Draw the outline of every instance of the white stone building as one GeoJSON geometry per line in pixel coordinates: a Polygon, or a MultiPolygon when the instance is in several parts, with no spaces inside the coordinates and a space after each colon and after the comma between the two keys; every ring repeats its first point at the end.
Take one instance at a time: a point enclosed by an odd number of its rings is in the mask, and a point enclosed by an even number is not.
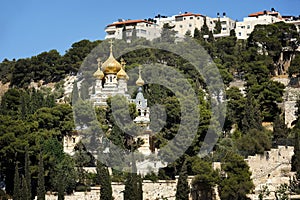
{"type": "Polygon", "coordinates": [[[115,22],[111,24],[107,25],[105,29],[106,35],[105,39],[122,39],[123,37],[123,33],[125,30],[126,37],[129,41],[132,36],[134,31],[136,31],[136,36],[140,38],[145,38],[148,40],[152,40],[155,38],[160,37],[161,27],[160,29],[159,25],[153,22],[145,20],[120,20],[117,22],[115,22]]]}
{"type": "Polygon", "coordinates": [[[196,14],[188,12],[185,12],[187,13],[176,15],[175,18],[174,26],[175,24],[174,30],[177,31],[177,35],[178,37],[182,37],[187,33],[185,32],[190,31],[193,36],[195,28],[198,28],[200,31],[204,23],[204,22],[206,18],[206,23],[209,28],[209,30],[213,30],[214,26],[213,20],[210,18],[200,14],[196,14]]]}
{"type": "Polygon", "coordinates": [[[235,30],[237,38],[240,39],[247,39],[254,29],[255,27],[255,25],[262,24],[260,25],[265,25],[274,23],[282,21],[284,21],[279,12],[275,11],[261,11],[263,12],[259,12],[253,13],[248,15],[248,17],[245,17],[242,22],[238,22],[237,21],[235,30]]]}
{"type": "Polygon", "coordinates": [[[221,33],[217,34],[214,34],[214,37],[223,37],[228,36],[230,35],[230,31],[234,29],[235,29],[236,21],[230,18],[225,15],[222,17],[212,18],[212,19],[215,25],[220,19],[221,25],[221,33]]]}
{"type": "Polygon", "coordinates": [[[105,39],[122,39],[123,35],[123,31],[127,30],[126,31],[126,36],[129,42],[132,36],[133,30],[136,30],[137,37],[141,37],[150,40],[160,37],[162,29],[165,23],[171,25],[169,26],[174,26],[174,30],[177,31],[177,37],[183,38],[187,31],[190,31],[193,36],[195,28],[201,29],[204,24],[205,19],[208,27],[210,31],[214,31],[215,25],[218,19],[220,19],[222,28],[221,33],[215,36],[218,37],[228,36],[230,32],[235,26],[235,21],[224,15],[223,17],[219,18],[213,18],[200,14],[193,13],[189,12],[185,12],[177,15],[170,16],[166,16],[156,15],[153,19],[149,20],[120,20],[111,24],[107,25],[105,30],[106,34],[105,39]]]}

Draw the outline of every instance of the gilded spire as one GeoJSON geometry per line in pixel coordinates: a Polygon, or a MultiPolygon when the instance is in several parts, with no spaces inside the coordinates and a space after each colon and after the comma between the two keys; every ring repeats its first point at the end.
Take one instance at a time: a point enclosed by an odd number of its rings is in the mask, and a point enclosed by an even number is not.
{"type": "Polygon", "coordinates": [[[141,77],[141,66],[139,66],[139,77],[137,81],[136,80],[136,85],[142,87],[144,85],[144,81],[141,77]]]}
{"type": "Polygon", "coordinates": [[[123,79],[121,78],[126,79],[128,80],[129,78],[126,72],[125,71],[125,67],[126,63],[124,59],[122,57],[121,60],[120,59],[122,67],[121,68],[119,72],[117,74],[117,78],[119,79],[123,79]]]}
{"type": "Polygon", "coordinates": [[[114,43],[112,39],[109,41],[110,45],[110,55],[112,55],[113,46],[113,42],[114,43]]]}
{"type": "Polygon", "coordinates": [[[100,69],[100,68],[102,64],[101,60],[99,57],[97,60],[97,67],[98,65],[97,70],[93,75],[94,77],[98,79],[103,79],[104,75],[104,74],[100,69]]]}

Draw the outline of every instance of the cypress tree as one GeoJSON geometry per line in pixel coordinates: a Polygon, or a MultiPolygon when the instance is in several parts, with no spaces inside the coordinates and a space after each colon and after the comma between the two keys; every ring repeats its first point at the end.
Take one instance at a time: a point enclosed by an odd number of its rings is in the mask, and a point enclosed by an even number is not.
{"type": "Polygon", "coordinates": [[[135,25],[132,31],[132,35],[131,39],[132,41],[137,39],[137,34],[136,27],[135,25]]]}
{"type": "Polygon", "coordinates": [[[21,182],[21,199],[24,200],[30,200],[30,194],[29,189],[27,185],[27,181],[24,175],[22,175],[21,182]]]}
{"type": "Polygon", "coordinates": [[[80,96],[82,100],[85,100],[89,98],[89,83],[88,85],[87,81],[83,81],[81,85],[80,92],[80,96]]]}
{"type": "Polygon", "coordinates": [[[204,23],[201,29],[202,36],[203,35],[209,35],[209,31],[210,33],[208,26],[207,25],[207,21],[205,16],[204,21],[204,23]]]}
{"type": "Polygon", "coordinates": [[[218,21],[216,23],[214,33],[217,34],[221,33],[222,26],[221,25],[220,18],[218,18],[218,21]]]}
{"type": "Polygon", "coordinates": [[[126,30],[126,27],[125,24],[122,30],[122,38],[126,43],[127,39],[126,30]]]}
{"type": "Polygon", "coordinates": [[[203,38],[201,34],[199,29],[197,28],[195,28],[194,31],[194,38],[198,40],[204,39],[203,38]]]}
{"type": "Polygon", "coordinates": [[[44,165],[43,161],[42,154],[41,152],[39,156],[38,173],[38,181],[37,196],[37,200],[45,200],[45,192],[46,194],[45,188],[44,171],[44,165]]]}
{"type": "Polygon", "coordinates": [[[176,196],[176,200],[188,200],[189,198],[189,193],[190,191],[189,186],[187,180],[188,177],[187,170],[186,162],[185,161],[182,167],[181,172],[180,172],[178,181],[177,185],[176,196]]]}
{"type": "Polygon", "coordinates": [[[14,180],[14,184],[13,199],[16,200],[21,200],[21,186],[19,172],[18,162],[16,161],[15,167],[14,180]]]}
{"type": "Polygon", "coordinates": [[[262,123],[262,119],[260,109],[258,104],[251,92],[250,91],[247,95],[247,99],[246,104],[248,106],[245,106],[244,115],[242,121],[242,131],[245,133],[249,131],[251,129],[263,130],[262,123]]]}
{"type": "Polygon", "coordinates": [[[273,125],[273,140],[278,146],[278,142],[283,139],[286,139],[288,134],[288,130],[286,126],[283,118],[282,118],[278,113],[275,117],[273,125]]]}
{"type": "Polygon", "coordinates": [[[26,184],[26,187],[23,186],[24,190],[25,195],[26,193],[26,198],[24,199],[29,200],[31,199],[31,180],[30,167],[29,169],[30,165],[30,161],[29,157],[28,146],[26,146],[25,149],[25,177],[24,177],[26,181],[22,184],[26,184]]]}
{"type": "MultiPolygon", "coordinates": [[[[134,156],[134,155],[132,152],[132,169],[131,173],[128,173],[126,179],[125,183],[124,200],[135,200],[139,199],[140,195],[138,195],[138,190],[137,175],[137,171],[136,164],[134,156]]],[[[133,148],[133,144],[131,144],[131,151],[133,152],[134,147],[133,148]]]]}
{"type": "Polygon", "coordinates": [[[127,173],[127,175],[125,183],[124,200],[137,200],[138,196],[137,198],[137,187],[135,176],[137,175],[133,173],[127,173]]]}
{"type": "Polygon", "coordinates": [[[143,191],[142,186],[143,180],[140,174],[137,178],[137,200],[143,200],[143,191]]]}
{"type": "Polygon", "coordinates": [[[73,105],[78,101],[79,97],[79,92],[77,84],[77,80],[76,82],[75,80],[72,93],[72,103],[73,105]]]}
{"type": "Polygon", "coordinates": [[[97,164],[97,171],[98,177],[100,181],[100,199],[103,200],[113,200],[112,193],[111,181],[108,169],[105,165],[98,161],[97,164]]]}
{"type": "Polygon", "coordinates": [[[24,120],[26,118],[27,112],[27,104],[29,102],[26,102],[25,96],[27,94],[23,94],[21,97],[20,102],[21,100],[21,110],[20,108],[21,112],[21,118],[24,120]]]}

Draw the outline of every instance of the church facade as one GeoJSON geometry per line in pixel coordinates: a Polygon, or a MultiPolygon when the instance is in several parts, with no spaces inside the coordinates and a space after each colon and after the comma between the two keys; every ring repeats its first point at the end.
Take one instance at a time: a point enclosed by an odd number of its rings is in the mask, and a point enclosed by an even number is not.
{"type": "MultiPolygon", "coordinates": [[[[138,89],[136,97],[132,98],[128,93],[127,84],[129,77],[125,71],[126,63],[123,57],[120,62],[115,59],[113,55],[113,46],[111,41],[110,54],[106,61],[102,63],[99,57],[97,60],[98,66],[96,70],[93,75],[96,79],[95,84],[95,88],[90,96],[90,101],[93,103],[94,107],[103,106],[107,106],[107,99],[116,95],[121,95],[125,97],[131,103],[135,103],[138,115],[133,121],[138,125],[143,128],[143,132],[139,134],[139,136],[133,139],[141,138],[145,143],[140,147],[139,147],[138,151],[145,155],[150,155],[152,152],[150,148],[150,142],[151,130],[149,129],[150,121],[150,110],[147,103],[147,99],[145,99],[143,93],[143,89],[144,81],[141,76],[141,68],[139,68],[139,77],[136,82],[138,89]]],[[[64,136],[64,151],[69,154],[74,154],[74,148],[80,140],[80,135],[74,135],[64,136]]]]}

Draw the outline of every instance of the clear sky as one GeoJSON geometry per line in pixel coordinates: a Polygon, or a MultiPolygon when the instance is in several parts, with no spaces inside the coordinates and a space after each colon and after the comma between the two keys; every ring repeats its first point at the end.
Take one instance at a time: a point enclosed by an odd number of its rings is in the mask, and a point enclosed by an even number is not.
{"type": "Polygon", "coordinates": [[[217,12],[221,13],[226,12],[227,16],[240,21],[250,13],[258,11],[269,10],[273,7],[283,15],[300,15],[300,0],[84,0],[0,0],[0,62],[5,58],[9,59],[30,57],[52,49],[57,49],[62,55],[70,47],[72,43],[85,39],[93,40],[104,39],[105,34],[104,29],[106,25],[120,19],[140,19],[151,18],[158,14],[170,16],[178,13],[187,11],[215,17],[217,12]]]}

